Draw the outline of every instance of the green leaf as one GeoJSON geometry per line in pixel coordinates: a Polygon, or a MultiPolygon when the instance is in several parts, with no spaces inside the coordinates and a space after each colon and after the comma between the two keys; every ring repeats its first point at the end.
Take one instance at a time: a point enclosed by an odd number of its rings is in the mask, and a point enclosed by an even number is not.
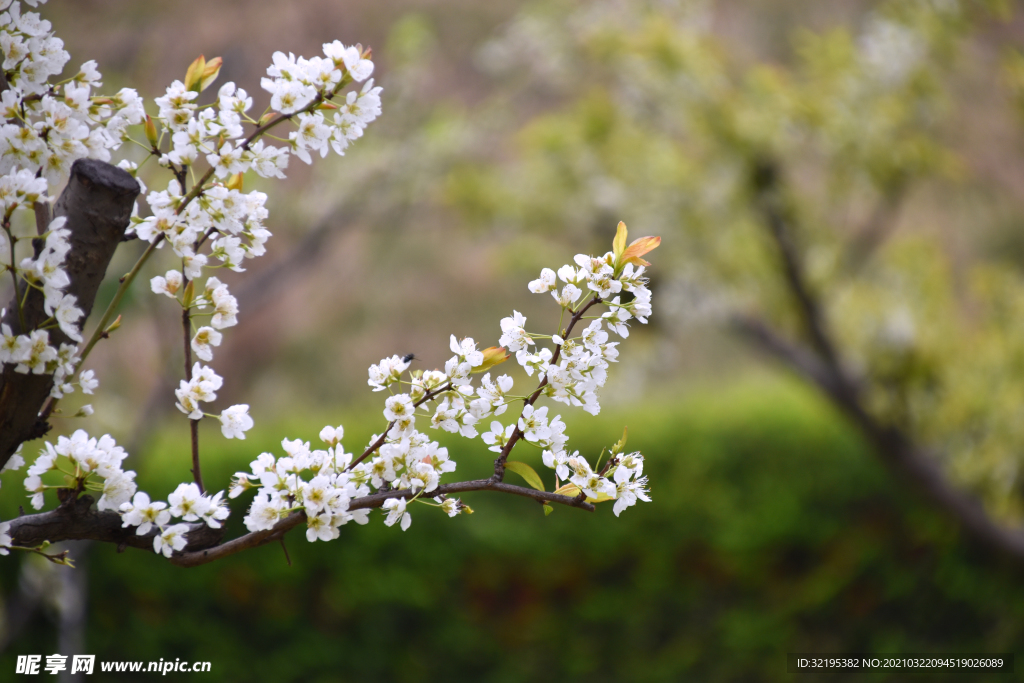
{"type": "Polygon", "coordinates": [[[612,447],[611,452],[612,456],[617,455],[623,451],[625,447],[627,439],[628,430],[628,426],[626,426],[623,431],[623,435],[621,439],[612,447]]]}
{"type": "Polygon", "coordinates": [[[542,480],[533,468],[525,463],[517,461],[506,461],[505,467],[519,475],[533,488],[540,491],[545,491],[542,480]]]}
{"type": "Polygon", "coordinates": [[[616,234],[613,240],[613,253],[617,264],[626,248],[626,241],[628,232],[626,224],[624,222],[620,221],[617,226],[616,234]]]}
{"type": "Polygon", "coordinates": [[[543,504],[544,515],[546,516],[550,515],[553,511],[553,507],[547,504],[543,504]]]}

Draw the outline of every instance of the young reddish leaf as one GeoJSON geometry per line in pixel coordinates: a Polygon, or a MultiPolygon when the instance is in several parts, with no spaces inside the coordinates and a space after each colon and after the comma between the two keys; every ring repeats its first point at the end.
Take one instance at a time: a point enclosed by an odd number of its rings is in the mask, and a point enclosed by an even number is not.
{"type": "Polygon", "coordinates": [[[653,250],[659,246],[661,242],[661,237],[656,237],[646,236],[638,239],[631,243],[628,248],[624,251],[623,256],[622,263],[632,263],[636,265],[650,266],[650,263],[640,257],[653,250]]]}
{"type": "Polygon", "coordinates": [[[217,57],[207,62],[206,62],[202,71],[199,86],[199,92],[203,91],[215,80],[219,74],[223,61],[221,57],[217,57]]]}

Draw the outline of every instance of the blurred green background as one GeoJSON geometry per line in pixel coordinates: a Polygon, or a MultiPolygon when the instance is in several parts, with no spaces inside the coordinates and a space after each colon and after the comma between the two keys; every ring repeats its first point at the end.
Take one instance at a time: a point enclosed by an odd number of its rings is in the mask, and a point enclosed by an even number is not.
{"type": "MultiPolygon", "coordinates": [[[[81,649],[103,660],[210,660],[209,681],[587,680],[592,681],[787,681],[786,652],[1015,652],[1023,641],[1024,588],[1019,567],[964,538],[950,521],[881,465],[855,432],[815,391],[759,360],[723,329],[724,310],[759,310],[790,331],[797,327],[752,219],[744,173],[750,162],[770,155],[788,163],[812,274],[853,364],[871,380],[876,413],[950,455],[946,467],[1008,523],[1019,521],[1022,470],[1021,224],[1024,70],[1011,59],[1024,34],[1022,20],[990,3],[811,1],[617,3],[325,2],[280,3],[81,0],[44,7],[76,64],[96,58],[108,90],[130,85],[152,99],[200,53],[225,59],[220,81],[235,80],[264,107],[259,81],[274,49],[310,56],[332,39],[373,46],[384,112],[347,154],[307,168],[293,158],[286,183],[253,185],[270,193],[270,254],[228,280],[243,309],[212,364],[227,380],[221,403],[249,403],[257,426],[243,443],[203,428],[204,477],[214,491],[284,437],[314,440],[323,424],[344,424],[349,452],[382,427],[379,396],[366,390],[364,369],[385,355],[415,352],[427,368],[444,364],[449,333],[494,345],[500,318],[520,309],[543,330],[555,325],[551,304],[525,291],[539,269],[568,263],[574,253],[606,251],[619,219],[636,235],[661,234],[664,247],[650,255],[655,316],[624,340],[597,418],[563,408],[573,449],[595,455],[629,428],[629,447],[645,453],[653,500],[621,514],[558,509],[548,518],[530,501],[467,493],[475,514],[451,519],[416,508],[411,529],[346,526],[337,542],[309,544],[296,532],[286,542],[292,566],[276,544],[189,571],[150,555],[98,545],[74,547],[78,576],[21,558],[0,563],[4,621],[0,671],[12,671],[16,654],[53,652],[68,642],[67,599],[84,599],[81,649]],[[878,269],[847,277],[835,263],[846,238],[898,194],[901,206],[878,269]],[[883,84],[863,89],[857,58],[882,54],[883,84]],[[910,315],[911,352],[893,342],[891,318],[910,315]],[[920,29],[922,43],[885,33],[888,20],[920,29]]],[[[90,423],[59,426],[110,433],[128,449],[142,489],[160,498],[188,477],[187,429],[171,398],[180,364],[175,308],[140,288],[125,304],[125,327],[90,359],[103,382],[90,423]]],[[[492,463],[480,443],[448,438],[459,479],[487,475],[492,463]]],[[[23,506],[18,473],[6,473],[0,498],[0,520],[23,506]]],[[[835,674],[823,680],[906,680],[907,674],[835,674]]],[[[129,243],[109,270],[122,273],[138,255],[129,243]]],[[[227,535],[241,533],[242,504],[236,503],[227,535]]],[[[962,672],[929,672],[927,680],[969,680],[962,672]]],[[[157,174],[143,178],[156,190],[168,181],[157,174]]],[[[153,263],[147,278],[174,266],[153,263]]]]}

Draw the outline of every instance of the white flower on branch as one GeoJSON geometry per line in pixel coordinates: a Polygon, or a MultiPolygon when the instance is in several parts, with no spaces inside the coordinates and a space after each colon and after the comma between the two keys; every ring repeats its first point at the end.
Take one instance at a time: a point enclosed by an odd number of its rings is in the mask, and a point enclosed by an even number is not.
{"type": "Polygon", "coordinates": [[[226,439],[237,438],[243,440],[245,439],[245,432],[252,428],[254,424],[253,420],[248,414],[249,406],[245,404],[241,404],[232,406],[222,411],[220,417],[222,432],[226,439]]]}
{"type": "Polygon", "coordinates": [[[208,362],[212,361],[213,355],[212,347],[220,346],[223,336],[220,332],[209,326],[203,326],[198,329],[190,344],[191,348],[199,359],[208,362]]]}
{"type": "Polygon", "coordinates": [[[105,479],[102,496],[97,504],[97,510],[117,510],[124,504],[128,502],[138,489],[134,479],[136,473],[131,471],[125,472],[118,471],[105,479]]]}
{"type": "Polygon", "coordinates": [[[189,529],[188,525],[184,524],[177,524],[161,529],[160,533],[154,537],[154,552],[161,554],[168,558],[176,551],[183,550],[187,544],[185,536],[189,529]]]}
{"type": "Polygon", "coordinates": [[[209,503],[200,492],[198,486],[194,483],[182,483],[167,497],[172,516],[181,518],[185,521],[196,521],[206,513],[209,503]]]}
{"type": "Polygon", "coordinates": [[[411,524],[411,515],[406,510],[407,504],[405,498],[390,498],[383,503],[383,509],[387,511],[387,516],[384,524],[388,526],[393,526],[396,522],[400,522],[400,526],[403,531],[407,530],[411,524]]]}
{"type": "Polygon", "coordinates": [[[528,285],[529,292],[538,293],[542,293],[550,291],[556,287],[556,276],[554,271],[548,267],[541,270],[540,278],[532,281],[528,285]]]}
{"type": "Polygon", "coordinates": [[[135,495],[131,502],[125,502],[120,507],[122,518],[122,526],[126,528],[133,526],[137,526],[136,535],[146,535],[152,526],[162,527],[168,524],[172,518],[166,503],[158,501],[151,502],[147,493],[139,491],[135,495]]]}
{"type": "MultiPolygon", "coordinates": [[[[250,532],[292,528],[305,520],[308,541],[335,539],[346,522],[368,523],[374,492],[394,492],[383,503],[386,525],[408,529],[412,520],[407,506],[426,493],[450,517],[472,510],[446,495],[442,477],[457,470],[446,449],[416,429],[417,408],[437,428],[469,438],[478,436],[477,423],[524,400],[520,415],[505,426],[495,420],[482,439],[499,456],[494,465],[500,481],[504,459],[521,438],[542,450],[544,463],[578,485],[591,501],[618,498],[615,512],[647,498],[640,454],[624,456],[596,474],[578,453],[568,457],[564,422],[533,402],[546,398],[598,412],[597,395],[618,352],[603,324],[625,337],[630,317],[646,322],[651,300],[642,269],[622,264],[621,248],[617,254],[575,257],[580,267],[544,268],[529,291],[551,293],[571,322],[551,336],[526,332],[526,318],[517,311],[501,321],[501,345],[481,350],[473,339],[450,337],[451,356],[440,370],[408,372],[412,356],[385,358],[368,369],[368,384],[375,391],[390,390],[383,412],[391,428],[374,436],[359,457],[343,451],[343,427],[325,427],[319,434],[327,449],[311,450],[309,441],[283,439],[284,456],[262,453],[234,478],[227,498],[257,489],[243,522],[250,532]],[[539,385],[524,397],[509,397],[514,383],[508,374],[492,379],[489,370],[511,353],[539,385]],[[574,338],[573,329],[595,303],[611,311],[574,338]],[[602,301],[625,290],[633,295],[627,303],[602,301]],[[555,347],[540,349],[537,342],[550,339],[555,347]]],[[[249,169],[264,177],[283,177],[291,152],[307,163],[333,149],[341,155],[381,113],[380,88],[374,85],[369,51],[335,42],[323,45],[325,56],[308,58],[277,52],[261,84],[278,114],[250,120],[251,98],[231,82],[220,87],[215,103],[198,107],[197,96],[218,67],[210,66],[198,82],[192,69],[186,85],[176,80],[157,101],[157,127],[145,131],[154,146],[168,143],[168,131],[170,149],[154,150],[164,167],[178,176],[164,191],[146,194],[152,216],[130,218],[137,235],[152,244],[130,277],[166,242],[182,266],[150,281],[153,292],[182,300],[186,348],[198,358],[175,392],[176,406],[195,421],[205,416],[201,404],[214,401],[224,381],[208,366],[226,328],[237,324],[238,301],[216,277],[208,277],[201,291],[197,281],[209,264],[241,272],[244,260],[263,254],[268,239],[266,193],[241,190],[240,174],[249,169]],[[295,125],[284,148],[268,147],[261,137],[278,124],[295,125]],[[340,85],[363,82],[362,88],[342,93],[340,85]],[[210,321],[190,336],[199,318],[210,321]],[[256,126],[252,135],[243,137],[248,124],[256,126]],[[186,279],[196,283],[183,292],[186,279]]],[[[55,86],[41,85],[67,60],[55,39],[37,50],[32,31],[49,40],[49,25],[28,13],[20,21],[0,22],[0,44],[7,57],[22,55],[6,67],[13,87],[0,95],[0,109],[29,125],[0,124],[0,200],[12,212],[45,200],[48,186],[82,155],[103,159],[128,136],[127,127],[145,121],[141,98],[128,88],[111,98],[92,94],[102,81],[94,63],[87,63],[70,81],[55,86]]],[[[204,495],[197,451],[192,452],[195,482],[179,484],[165,502],[152,502],[146,492],[136,491],[135,474],[120,467],[127,454],[107,435],[96,440],[81,430],[46,446],[24,480],[34,507],[43,506],[46,477],[59,466],[76,490],[103,490],[98,509],[120,511],[123,526],[143,535],[157,530],[152,549],[168,558],[186,547],[187,524],[170,524],[175,518],[219,528],[230,513],[222,492],[204,495]]],[[[43,291],[49,330],[56,325],[78,341],[81,313],[62,264],[71,246],[61,218],[51,224],[41,254],[25,260],[14,274],[43,291]]],[[[19,336],[3,325],[0,358],[22,372],[53,373],[55,399],[71,391],[82,361],[73,345],[51,348],[46,330],[27,330],[19,336]]],[[[253,424],[245,404],[223,409],[217,417],[224,437],[244,439],[253,424]]],[[[561,496],[504,484],[504,488],[545,501],[572,502],[561,496]]],[[[77,375],[84,393],[91,393],[97,384],[92,370],[77,375]]]]}

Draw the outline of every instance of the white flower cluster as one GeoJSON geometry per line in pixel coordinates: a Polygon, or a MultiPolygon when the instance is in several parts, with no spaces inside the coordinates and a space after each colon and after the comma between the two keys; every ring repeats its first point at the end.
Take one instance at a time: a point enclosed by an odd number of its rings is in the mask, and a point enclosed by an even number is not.
{"type": "MultiPolygon", "coordinates": [[[[340,527],[350,521],[367,524],[369,509],[349,510],[351,500],[379,491],[414,489],[418,495],[436,490],[441,474],[455,470],[455,463],[449,460],[446,449],[415,430],[409,430],[400,437],[380,444],[375,458],[354,464],[353,455],[345,452],[341,442],[344,428],[327,426],[319,434],[327,448],[323,450],[311,450],[308,442],[283,440],[282,445],[286,455],[276,459],[271,453],[264,453],[251,463],[251,473],[237,472],[229,494],[233,498],[253,487],[257,492],[244,521],[250,531],[267,530],[295,510],[305,511],[308,541],[331,540],[338,537],[340,527]]],[[[389,526],[399,521],[404,531],[411,522],[411,517],[405,510],[406,500],[390,499],[383,505],[389,513],[385,523],[389,526]]],[[[459,513],[463,506],[456,500],[440,499],[436,502],[450,515],[459,513]]],[[[381,437],[375,436],[370,444],[376,444],[381,437]]]]}
{"type": "Polygon", "coordinates": [[[600,258],[580,254],[574,258],[580,269],[567,264],[558,270],[557,277],[566,283],[561,292],[557,290],[556,273],[550,269],[543,269],[540,278],[531,282],[528,289],[535,293],[550,292],[559,305],[571,311],[577,310],[584,292],[589,291],[610,309],[591,322],[578,339],[563,339],[556,334],[552,339],[560,351],[557,363],[551,363],[554,353],[547,348],[532,352],[528,347],[535,342],[524,327],[526,319],[517,312],[501,321],[503,334],[500,342],[516,353],[517,360],[531,376],[536,370],[540,379],[548,378],[544,393],[557,401],[576,406],[596,415],[600,409],[596,393],[605,384],[607,366],[618,358],[617,342],[609,342],[604,326],[625,339],[629,334],[628,321],[633,318],[645,324],[651,312],[651,294],[644,276],[644,265],[634,269],[633,264],[627,263],[616,274],[614,253],[609,252],[600,258]],[[622,291],[632,294],[632,300],[622,304],[622,291]]]}
{"type": "MultiPolygon", "coordinates": [[[[110,150],[121,146],[127,126],[143,122],[142,102],[135,91],[127,88],[110,97],[92,96],[92,89],[101,85],[95,62],[86,62],[75,75],[60,84],[50,85],[49,78],[62,72],[69,58],[60,40],[52,36],[50,23],[32,12],[22,13],[20,2],[4,2],[0,4],[0,50],[4,59],[0,67],[8,86],[0,96],[0,186],[0,206],[7,227],[14,211],[47,202],[49,184],[61,181],[77,158],[89,157],[109,161],[110,150]]],[[[44,235],[45,243],[39,253],[14,265],[16,242],[30,237],[17,237],[8,226],[0,236],[0,251],[7,250],[6,268],[27,285],[44,292],[44,311],[50,317],[37,328],[15,336],[9,326],[3,324],[0,362],[14,364],[17,372],[55,375],[52,396],[59,399],[73,390],[75,383],[66,380],[76,372],[75,347],[69,345],[51,346],[48,330],[57,327],[74,342],[82,342],[80,323],[83,314],[74,295],[63,293],[70,281],[62,266],[70,246],[63,216],[52,221],[44,235]]],[[[91,375],[80,378],[81,387],[89,394],[96,384],[91,375]]],[[[35,0],[30,5],[42,4],[35,0]]]]}
{"type": "MultiPolygon", "coordinates": [[[[175,176],[165,190],[147,193],[151,216],[131,218],[133,232],[156,247],[168,243],[182,265],[150,280],[151,290],[179,301],[187,327],[194,319],[209,317],[209,324],[191,328],[188,348],[199,359],[175,392],[176,406],[192,420],[216,416],[226,438],[242,438],[253,425],[246,405],[234,405],[215,416],[203,412],[201,405],[215,400],[224,380],[209,366],[224,329],[237,324],[238,302],[218,278],[207,275],[202,290],[196,285],[208,267],[242,271],[244,259],[263,255],[268,237],[265,193],[243,191],[241,174],[250,169],[262,177],[283,177],[291,154],[310,164],[313,153],[343,152],[381,112],[380,88],[373,85],[369,52],[336,41],[324,45],[324,57],[305,58],[276,53],[261,86],[270,93],[272,113],[255,120],[247,115],[253,100],[231,82],[221,87],[215,104],[197,105],[197,96],[218,74],[221,60],[196,59],[183,82],[175,81],[155,103],[171,148],[160,153],[161,136],[133,90],[124,89],[115,97],[91,96],[101,77],[91,61],[65,83],[47,86],[47,78],[61,71],[69,57],[36,14],[21,15],[19,2],[0,2],[0,47],[8,88],[0,97],[7,124],[0,125],[0,195],[6,226],[13,211],[46,200],[47,182],[61,178],[75,158],[90,156],[104,160],[125,138],[125,127],[145,122],[150,149],[175,176]],[[285,148],[266,146],[260,136],[286,120],[296,124],[285,148]],[[190,191],[181,185],[202,156],[210,167],[190,191]],[[352,82],[365,84],[336,104],[333,100],[352,82]],[[256,127],[245,137],[244,124],[256,127]]],[[[308,442],[283,440],[284,457],[264,453],[251,463],[251,472],[237,472],[228,497],[256,489],[244,523],[251,532],[268,530],[294,512],[305,515],[308,541],[337,539],[342,524],[368,522],[367,496],[377,494],[388,525],[411,526],[410,502],[439,506],[449,517],[472,510],[442,493],[440,477],[457,469],[446,449],[416,429],[417,416],[429,420],[431,427],[475,439],[479,421],[503,415],[512,403],[523,400],[522,413],[507,427],[495,419],[482,438],[503,464],[520,438],[541,449],[543,462],[556,471],[556,493],[593,501],[616,499],[615,514],[647,497],[642,455],[619,456],[620,441],[602,470],[595,471],[579,453],[568,454],[564,421],[533,403],[542,396],[597,414],[597,394],[619,352],[608,331],[626,338],[632,317],[645,324],[652,308],[641,256],[657,246],[661,238],[642,238],[625,248],[626,227],[620,223],[612,251],[600,258],[581,255],[556,273],[546,268],[529,290],[550,293],[573,316],[568,328],[551,337],[526,332],[526,318],[517,312],[501,321],[501,346],[480,350],[472,338],[450,340],[452,355],[440,370],[408,372],[412,356],[386,358],[368,370],[373,391],[389,390],[383,413],[389,424],[357,459],[344,451],[342,427],[325,427],[319,435],[327,448],[312,451],[308,442]],[[492,379],[489,369],[508,359],[511,350],[528,375],[537,374],[538,387],[528,396],[512,396],[513,380],[507,373],[492,379]],[[608,308],[574,338],[573,329],[593,305],[608,308]],[[539,349],[537,339],[551,339],[555,347],[539,349]]],[[[24,482],[34,508],[41,509],[46,488],[103,491],[97,509],[119,511],[123,526],[153,536],[154,551],[168,557],[186,547],[190,521],[218,529],[230,513],[221,492],[209,497],[194,483],[182,483],[163,503],[136,489],[135,473],[120,468],[126,454],[108,434],[97,440],[82,430],[45,446],[24,482]],[[44,485],[42,477],[54,469],[65,474],[64,486],[44,485]]],[[[50,347],[48,330],[59,327],[70,339],[82,341],[76,298],[63,292],[69,281],[61,266],[69,249],[63,218],[51,223],[40,252],[14,267],[15,236],[5,227],[11,269],[44,294],[47,319],[39,329],[15,336],[7,325],[0,327],[0,362],[12,363],[20,373],[55,374],[54,396],[60,398],[77,384],[88,394],[98,385],[91,371],[82,372],[77,383],[66,381],[82,363],[74,346],[50,347]]],[[[543,488],[535,472],[520,461],[515,468],[534,487],[543,488]]],[[[11,543],[7,525],[0,524],[0,552],[11,543]]],[[[6,469],[16,469],[25,463],[16,454],[6,469]]],[[[131,276],[154,250],[149,248],[131,276]]],[[[121,162],[134,175],[134,164],[121,162]]]]}
{"type": "Polygon", "coordinates": [[[228,496],[234,498],[250,488],[255,488],[257,493],[243,522],[250,531],[268,530],[293,511],[305,510],[307,524],[307,537],[310,542],[338,538],[338,528],[352,520],[364,525],[368,520],[368,510],[349,511],[349,503],[354,498],[368,494],[370,490],[362,473],[358,475],[347,470],[352,461],[352,454],[345,453],[340,441],[343,436],[342,428],[325,427],[320,436],[327,446],[326,450],[311,450],[308,442],[283,440],[282,445],[286,455],[277,459],[271,453],[262,453],[251,465],[251,473],[237,472],[228,496]]]}
{"type": "MultiPolygon", "coordinates": [[[[34,287],[44,293],[44,311],[49,317],[40,328],[24,334],[15,335],[8,324],[0,324],[0,362],[13,364],[17,373],[54,374],[52,395],[58,398],[72,391],[74,383],[65,381],[67,377],[74,374],[76,366],[76,346],[65,344],[55,347],[50,344],[48,328],[57,327],[69,338],[78,342],[82,341],[79,322],[84,312],[77,307],[77,297],[62,291],[71,283],[63,267],[65,257],[70,249],[68,241],[69,232],[65,227],[66,217],[58,217],[51,222],[45,236],[44,245],[35,258],[27,257],[16,267],[11,267],[15,273],[26,281],[26,287],[34,287]]],[[[0,188],[11,188],[11,181],[24,180],[27,184],[41,181],[24,178],[24,171],[0,178],[0,188]]],[[[88,379],[81,382],[84,393],[90,393],[97,384],[89,371],[88,379]]],[[[14,260],[14,243],[18,238],[13,237],[8,244],[10,261],[14,260]]],[[[29,197],[36,193],[23,195],[29,197]]]]}
{"type": "Polygon", "coordinates": [[[337,40],[323,45],[324,57],[305,58],[277,52],[273,56],[273,65],[267,69],[268,77],[261,79],[261,87],[272,95],[271,108],[285,115],[297,114],[298,130],[290,133],[290,152],[309,165],[312,161],[311,152],[326,156],[330,148],[342,156],[350,143],[362,136],[366,126],[381,114],[380,87],[374,87],[372,79],[367,80],[374,70],[373,62],[365,58],[359,46],[345,46],[337,40]],[[318,98],[322,101],[329,101],[340,88],[350,81],[366,82],[359,92],[351,91],[347,93],[343,104],[330,106],[335,111],[329,119],[322,111],[301,111],[318,98]]]}
{"type": "Polygon", "coordinates": [[[47,442],[32,466],[28,470],[24,485],[31,496],[31,505],[37,510],[42,508],[44,501],[44,493],[47,488],[56,488],[43,484],[42,477],[51,471],[59,471],[76,480],[81,480],[87,488],[103,491],[96,507],[100,510],[117,510],[123,502],[127,502],[136,491],[135,472],[122,470],[121,463],[128,455],[109,434],[98,439],[90,437],[86,431],[77,429],[71,437],[60,436],[55,447],[51,442],[47,442]],[[59,457],[68,458],[70,469],[63,469],[59,457]],[[90,480],[93,474],[104,480],[102,486],[90,480]]]}
{"type": "MultiPolygon", "coordinates": [[[[347,92],[343,105],[330,102],[348,83],[367,81],[374,64],[365,58],[360,47],[346,47],[337,41],[324,45],[325,57],[304,58],[276,53],[261,86],[272,94],[271,108],[298,123],[287,148],[267,147],[259,136],[266,129],[259,127],[249,138],[244,136],[243,123],[261,124],[247,116],[253,100],[232,82],[220,87],[216,103],[202,108],[194,102],[201,88],[175,81],[156,102],[162,123],[171,133],[171,148],[159,161],[180,174],[204,156],[210,167],[209,175],[222,180],[187,194],[175,178],[165,190],[146,195],[153,215],[132,219],[135,233],[142,239],[161,246],[166,242],[182,261],[182,268],[150,279],[151,290],[178,300],[194,319],[210,315],[209,324],[195,329],[190,348],[200,360],[209,363],[222,340],[221,330],[237,324],[238,304],[227,288],[217,277],[207,277],[203,293],[197,297],[185,284],[203,277],[205,268],[224,267],[243,272],[242,260],[262,255],[271,233],[264,227],[266,194],[256,191],[242,192],[234,177],[250,169],[264,177],[283,177],[291,152],[309,164],[311,150],[325,155],[330,145],[341,155],[349,142],[361,136],[364,128],[380,114],[379,90],[369,80],[360,92],[347,92]],[[322,111],[335,110],[332,122],[327,122],[322,111]],[[322,105],[313,110],[314,99],[322,105]]],[[[175,393],[177,407],[195,421],[205,416],[199,404],[214,400],[224,381],[209,367],[195,364],[190,380],[182,380],[175,393]]],[[[222,433],[229,438],[242,438],[253,423],[247,413],[248,406],[238,405],[221,412],[222,433]]]]}
{"type": "Polygon", "coordinates": [[[151,500],[145,492],[137,492],[130,502],[124,502],[119,506],[124,528],[135,526],[137,535],[145,535],[155,526],[159,532],[154,536],[154,552],[169,558],[174,551],[184,549],[187,543],[188,522],[203,522],[212,528],[221,528],[222,522],[228,518],[230,511],[222,497],[223,490],[213,496],[203,495],[195,483],[181,483],[168,497],[167,503],[151,500]],[[180,518],[182,522],[171,524],[172,518],[180,518]]]}
{"type": "Polygon", "coordinates": [[[256,190],[246,193],[216,183],[183,207],[184,194],[177,180],[171,180],[166,190],[147,194],[147,200],[153,213],[145,218],[132,217],[135,233],[143,240],[151,242],[161,239],[160,246],[166,241],[185,264],[184,273],[190,280],[200,277],[203,268],[208,266],[211,257],[217,259],[225,267],[237,272],[243,272],[242,260],[263,255],[271,234],[262,224],[269,214],[264,206],[268,195],[256,190]],[[209,241],[209,256],[196,251],[196,244],[206,245],[206,237],[213,237],[209,241]]]}
{"type": "MultiPolygon", "coordinates": [[[[237,472],[228,494],[232,499],[253,488],[255,495],[243,522],[250,532],[270,530],[294,512],[304,514],[309,542],[335,539],[346,522],[368,523],[369,510],[352,502],[374,494],[386,494],[381,502],[386,525],[408,529],[412,519],[408,504],[416,501],[438,507],[450,516],[472,511],[460,501],[441,494],[441,476],[457,469],[446,449],[415,428],[417,417],[429,418],[431,427],[475,439],[479,420],[504,414],[511,402],[525,402],[517,419],[507,426],[496,420],[481,438],[502,464],[520,438],[541,450],[543,463],[556,473],[556,494],[594,502],[613,500],[615,516],[638,501],[649,501],[641,453],[620,454],[625,440],[616,445],[600,470],[577,452],[568,453],[566,427],[560,415],[549,417],[549,407],[533,405],[541,395],[597,413],[596,391],[604,384],[607,365],[617,359],[617,342],[609,342],[605,325],[614,330],[634,316],[644,322],[650,312],[650,295],[642,270],[629,261],[657,246],[657,238],[643,238],[635,252],[624,251],[617,238],[617,251],[601,258],[577,257],[579,268],[564,266],[557,276],[579,292],[565,299],[573,319],[566,329],[550,337],[556,349],[530,350],[542,336],[525,331],[526,319],[517,312],[501,322],[503,346],[479,350],[474,339],[450,337],[451,356],[442,370],[414,371],[405,379],[412,357],[391,356],[370,367],[368,383],[375,391],[389,390],[382,413],[389,423],[384,433],[373,437],[360,458],[344,451],[342,427],[326,426],[319,434],[326,448],[314,450],[304,441],[283,439],[284,457],[262,452],[251,464],[249,472],[237,472]],[[512,396],[513,379],[505,374],[492,380],[489,369],[509,358],[513,350],[526,372],[537,371],[539,385],[529,396],[512,396]],[[576,337],[573,328],[594,305],[608,307],[576,337]],[[473,385],[473,374],[484,373],[478,387],[473,385]],[[622,292],[633,295],[631,301],[621,303],[622,292]],[[585,287],[591,291],[591,298],[582,297],[585,287]]],[[[64,473],[89,487],[88,476],[94,472],[105,479],[99,509],[119,509],[125,527],[135,526],[140,536],[157,527],[153,550],[166,556],[187,546],[188,522],[203,522],[217,529],[229,513],[220,493],[205,497],[195,484],[180,484],[166,502],[152,502],[145,492],[136,492],[133,473],[120,470],[125,454],[108,435],[97,441],[80,430],[70,438],[60,437],[56,448],[49,444],[29,471],[25,484],[35,507],[41,507],[45,488],[40,476],[57,467],[57,456],[66,456],[75,469],[64,473]]],[[[213,400],[223,381],[210,367],[195,363],[192,380],[180,383],[177,406],[193,418],[204,416],[197,404],[213,400]]],[[[251,424],[245,405],[225,410],[220,417],[225,435],[242,437],[251,424]]],[[[173,297],[181,287],[180,275],[173,270],[152,286],[173,297]]],[[[529,289],[539,292],[555,290],[555,272],[546,269],[529,289]]],[[[214,299],[209,283],[201,298],[214,299]]],[[[530,467],[520,461],[514,470],[521,473],[530,467]]],[[[535,472],[528,482],[541,489],[535,472]]],[[[206,345],[215,328],[204,331],[206,345]]],[[[12,459],[11,468],[21,466],[21,459],[12,459]]],[[[620,226],[621,242],[625,239],[625,226],[620,226]]]]}
{"type": "MultiPolygon", "coordinates": [[[[193,420],[201,420],[205,415],[199,403],[215,401],[217,397],[216,392],[223,386],[223,380],[210,366],[204,366],[197,362],[193,365],[191,381],[181,380],[175,392],[177,408],[193,420]]],[[[245,432],[252,428],[254,423],[248,413],[249,405],[240,404],[224,409],[217,418],[220,422],[223,435],[227,438],[245,439],[245,432]]],[[[220,334],[210,328],[201,328],[196,338],[203,334],[203,330],[208,330],[207,334],[220,334]]],[[[196,345],[195,338],[192,346],[196,345]]]]}
{"type": "MultiPolygon", "coordinates": [[[[96,508],[120,513],[124,528],[135,526],[137,535],[146,535],[154,526],[159,531],[154,538],[154,551],[169,557],[173,551],[184,549],[189,525],[184,523],[171,524],[172,518],[179,518],[184,522],[203,522],[214,528],[220,528],[221,522],[229,516],[229,510],[222,500],[223,491],[211,496],[202,495],[195,483],[181,484],[168,498],[168,502],[152,502],[145,492],[137,491],[134,471],[122,469],[122,462],[128,455],[109,434],[96,439],[83,430],[78,430],[70,437],[59,436],[56,445],[48,441],[29,470],[23,484],[30,495],[33,508],[41,510],[47,488],[65,488],[69,479],[85,490],[102,492],[96,508]],[[67,481],[61,486],[49,486],[43,482],[43,477],[53,470],[62,473],[67,481]]],[[[5,469],[18,469],[24,462],[20,456],[15,456],[5,469]]],[[[5,540],[0,529],[0,546],[11,544],[9,537],[5,540]]]]}
{"type": "MultiPolygon", "coordinates": [[[[573,258],[578,267],[567,264],[555,271],[547,268],[527,287],[534,293],[550,292],[560,306],[578,315],[593,305],[604,305],[610,309],[594,319],[578,337],[551,337],[558,350],[528,348],[535,345],[534,336],[525,330],[526,318],[517,312],[501,321],[502,335],[499,342],[515,353],[517,361],[530,376],[537,371],[543,394],[556,401],[582,408],[595,416],[599,411],[598,390],[605,385],[608,365],[618,359],[618,342],[608,342],[609,334],[604,327],[624,338],[629,334],[627,323],[632,317],[645,324],[651,312],[651,295],[642,265],[635,268],[633,263],[618,263],[622,256],[609,251],[602,258],[580,254],[573,258]],[[622,304],[622,291],[631,294],[633,299],[622,304]],[[557,279],[566,284],[559,293],[557,279]],[[589,291],[594,298],[588,301],[583,295],[589,291]]],[[[549,425],[544,407],[538,410],[527,404],[518,422],[518,430],[525,439],[543,448],[543,463],[555,471],[559,480],[568,480],[589,499],[600,500],[615,499],[615,515],[638,500],[646,500],[646,478],[642,476],[642,455],[634,453],[619,460],[606,472],[596,474],[578,453],[569,455],[565,447],[564,425],[557,416],[549,425]]],[[[483,437],[498,452],[513,435],[513,424],[506,427],[495,421],[490,432],[483,437]]]]}
{"type": "Polygon", "coordinates": [[[125,88],[112,96],[92,96],[92,89],[102,85],[95,61],[86,62],[72,78],[60,85],[50,85],[49,78],[61,73],[70,57],[63,47],[63,42],[52,35],[50,23],[32,12],[21,14],[20,2],[10,2],[0,16],[0,47],[4,60],[1,66],[10,87],[0,95],[0,111],[6,122],[0,126],[0,173],[7,174],[18,168],[40,175],[50,183],[57,183],[67,174],[73,161],[85,157],[109,161],[111,149],[119,147],[125,138],[127,126],[141,123],[145,117],[141,99],[133,89],[125,88]]]}

